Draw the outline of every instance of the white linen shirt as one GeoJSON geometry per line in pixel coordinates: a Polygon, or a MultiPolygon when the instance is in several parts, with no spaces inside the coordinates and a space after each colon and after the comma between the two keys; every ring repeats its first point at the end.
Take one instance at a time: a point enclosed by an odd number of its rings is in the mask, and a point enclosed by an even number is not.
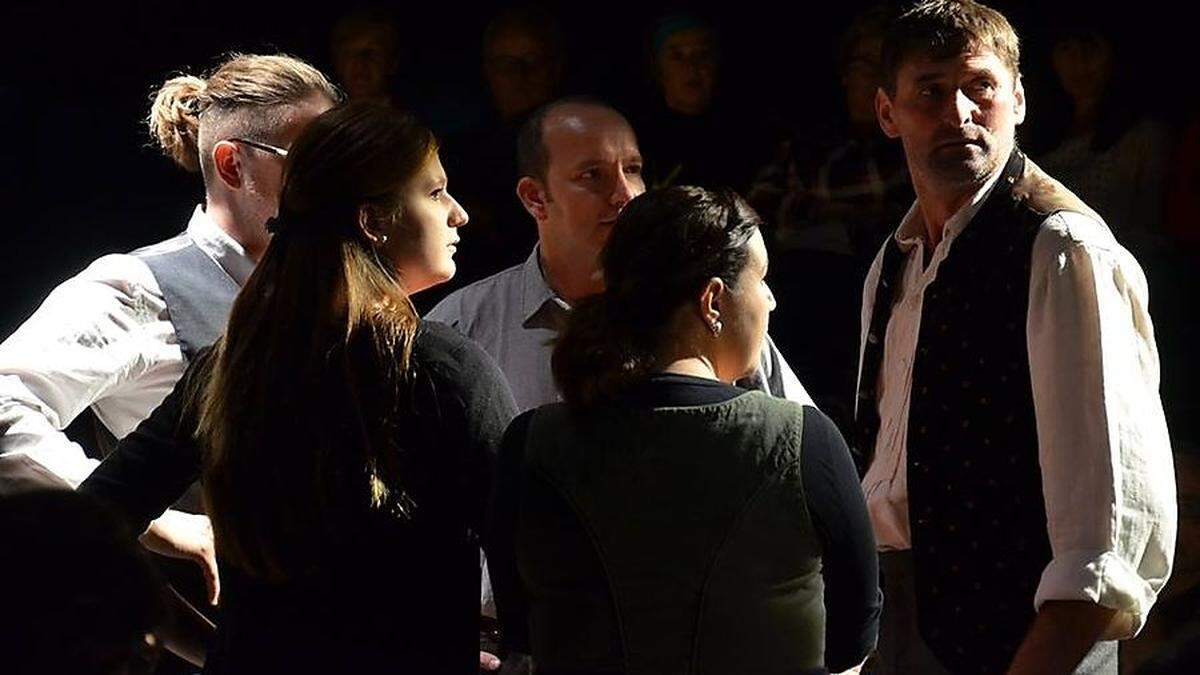
{"type": "MultiPolygon", "coordinates": [[[[1026,331],[1048,532],[1053,557],[1043,572],[1035,597],[1035,609],[1047,600],[1091,601],[1129,614],[1136,635],[1170,572],[1175,543],[1177,516],[1172,456],[1159,390],[1159,361],[1148,306],[1147,282],[1137,260],[1117,242],[1105,224],[1082,214],[1063,211],[1045,218],[1033,244],[1026,331]]],[[[880,426],[872,462],[862,482],[879,551],[911,549],[906,472],[907,435],[914,358],[920,327],[923,297],[957,238],[978,211],[999,176],[999,172],[946,223],[944,236],[926,263],[922,215],[914,203],[894,236],[906,257],[885,339],[877,392],[880,426]]],[[[865,346],[883,257],[882,249],[867,274],[863,299],[861,346],[865,346]]]]}
{"type": "MultiPolygon", "coordinates": [[[[24,454],[76,487],[99,464],[61,432],[89,405],[102,423],[119,439],[130,433],[163,400],[183,374],[186,364],[158,282],[145,262],[130,254],[104,255],[75,276],[56,287],[37,310],[0,346],[0,455],[24,454]]],[[[196,207],[187,226],[187,236],[241,286],[253,271],[254,262],[246,256],[243,247],[213,223],[200,205],[196,207]]],[[[175,245],[165,242],[150,249],[175,245]]]]}

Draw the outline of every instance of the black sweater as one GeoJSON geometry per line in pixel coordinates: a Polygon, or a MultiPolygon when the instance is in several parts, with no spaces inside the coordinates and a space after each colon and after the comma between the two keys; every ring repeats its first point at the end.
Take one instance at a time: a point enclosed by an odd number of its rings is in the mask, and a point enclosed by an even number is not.
{"type": "MultiPolygon", "coordinates": [[[[380,667],[434,673],[477,673],[479,563],[478,552],[495,451],[516,407],[500,370],[482,349],[449,327],[433,322],[422,322],[411,357],[415,376],[400,428],[410,467],[423,479],[408,487],[416,506],[408,523],[384,515],[356,525],[351,543],[340,541],[320,571],[310,577],[280,585],[269,585],[222,565],[222,598],[217,643],[210,652],[205,672],[310,672],[314,669],[350,670],[380,667]]],[[[138,533],[175,501],[201,474],[201,451],[191,437],[197,420],[186,418],[185,393],[207,355],[201,355],[162,404],[105,460],[79,489],[105,498],[130,520],[138,533]]]]}

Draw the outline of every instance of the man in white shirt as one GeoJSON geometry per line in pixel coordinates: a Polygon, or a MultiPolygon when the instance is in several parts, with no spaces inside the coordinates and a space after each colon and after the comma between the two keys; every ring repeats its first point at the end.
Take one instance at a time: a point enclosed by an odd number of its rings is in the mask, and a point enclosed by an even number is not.
{"type": "MultiPolygon", "coordinates": [[[[204,78],[181,76],[164,83],[149,114],[152,134],[167,155],[186,169],[202,173],[206,203],[195,208],[183,234],[129,254],[104,256],[57,287],[34,313],[0,347],[0,487],[38,482],[76,487],[98,463],[61,431],[87,407],[114,438],[124,437],[157,406],[181,376],[191,355],[220,335],[233,298],[269,242],[263,223],[276,211],[286,149],[309,121],[333,105],[340,94],[320,72],[300,60],[283,56],[234,55],[204,78]]],[[[207,518],[171,510],[154,523],[142,539],[152,550],[195,558],[207,572],[211,600],[216,600],[216,577],[207,518]]]]}
{"type": "Polygon", "coordinates": [[[1158,387],[1158,364],[1143,272],[1093,211],[1025,158],[1015,144],[1015,130],[1026,114],[1016,35],[1002,14],[971,1],[931,0],[907,8],[890,28],[884,46],[884,85],[877,94],[877,114],[885,134],[902,142],[918,200],[874,261],[865,284],[857,413],[859,448],[868,464],[863,484],[881,556],[886,596],[876,673],[1117,673],[1116,642],[1137,634],[1170,572],[1176,528],[1173,464],[1158,387]]]}

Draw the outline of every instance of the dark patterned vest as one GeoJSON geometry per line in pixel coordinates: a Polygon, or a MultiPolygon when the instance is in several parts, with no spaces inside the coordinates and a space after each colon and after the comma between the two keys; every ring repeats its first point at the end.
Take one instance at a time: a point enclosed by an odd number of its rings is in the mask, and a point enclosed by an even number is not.
{"type": "MultiPolygon", "coordinates": [[[[907,442],[908,513],[911,527],[920,633],[943,664],[954,673],[1004,673],[1034,617],[1033,598],[1043,570],[1051,558],[1042,488],[1026,333],[1032,245],[1047,214],[1066,209],[1095,215],[1075,197],[1029,162],[1020,151],[1014,151],[981,209],[953,243],[932,284],[925,291],[914,365],[907,442]]],[[[869,461],[879,426],[875,387],[882,364],[883,343],[905,257],[893,238],[887,244],[866,343],[859,391],[858,446],[869,461]]]]}

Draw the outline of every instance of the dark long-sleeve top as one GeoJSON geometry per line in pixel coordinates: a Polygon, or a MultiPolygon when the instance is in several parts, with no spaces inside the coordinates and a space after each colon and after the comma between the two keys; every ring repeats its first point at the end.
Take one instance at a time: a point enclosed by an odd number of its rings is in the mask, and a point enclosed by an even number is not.
{"type": "MultiPolygon", "coordinates": [[[[878,583],[878,562],[873,534],[857,474],[845,441],[829,418],[813,407],[805,406],[800,456],[800,468],[806,506],[819,543],[824,591],[825,623],[825,666],[836,673],[858,664],[870,653],[876,642],[882,599],[878,583]]],[[[516,541],[521,508],[524,461],[534,410],[518,416],[508,430],[501,447],[488,536],[488,561],[503,633],[508,648],[527,653],[531,651],[528,621],[529,600],[520,576],[521,545],[516,541]]],[[[747,394],[744,390],[718,381],[680,375],[664,374],[653,376],[625,402],[635,408],[684,407],[722,403],[747,394]]],[[[562,565],[571,565],[571,546],[564,546],[562,565]]]]}
{"type": "MultiPolygon", "coordinates": [[[[411,401],[400,407],[405,418],[396,421],[408,456],[404,463],[422,478],[406,488],[416,505],[408,522],[382,515],[356,528],[354,544],[335,550],[322,571],[298,581],[272,586],[222,564],[222,603],[216,643],[206,664],[206,672],[308,672],[311,667],[350,669],[379,666],[422,673],[477,673],[479,546],[495,454],[504,430],[517,409],[499,368],[481,348],[445,324],[422,322],[413,347],[411,401]]],[[[201,476],[201,451],[192,436],[197,421],[185,398],[209,353],[202,353],[172,393],[79,487],[110,502],[141,531],[201,476]]]]}

